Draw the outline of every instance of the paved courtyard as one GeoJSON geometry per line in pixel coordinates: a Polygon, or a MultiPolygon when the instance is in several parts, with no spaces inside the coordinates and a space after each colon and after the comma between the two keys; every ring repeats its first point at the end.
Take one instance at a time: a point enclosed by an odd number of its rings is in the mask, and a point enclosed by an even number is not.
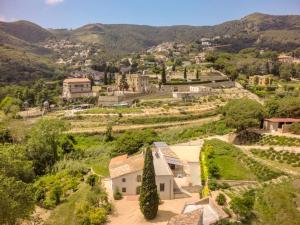
{"type": "Polygon", "coordinates": [[[113,215],[109,216],[108,225],[150,225],[148,224],[166,225],[170,218],[178,214],[180,214],[182,209],[185,204],[199,199],[199,194],[192,194],[192,197],[180,199],[168,200],[164,200],[163,202],[159,207],[158,215],[155,219],[150,221],[146,221],[140,211],[139,207],[138,196],[133,196],[125,197],[121,200],[113,202],[114,206],[114,211],[113,215]]]}

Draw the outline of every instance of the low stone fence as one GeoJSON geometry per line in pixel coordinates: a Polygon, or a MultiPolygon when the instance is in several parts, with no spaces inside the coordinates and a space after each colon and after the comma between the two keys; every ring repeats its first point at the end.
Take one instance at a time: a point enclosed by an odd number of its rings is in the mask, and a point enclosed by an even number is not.
{"type": "Polygon", "coordinates": [[[222,183],[226,183],[230,185],[231,186],[239,186],[243,185],[256,184],[259,182],[255,181],[251,181],[235,180],[218,180],[217,182],[221,184],[222,183]]]}

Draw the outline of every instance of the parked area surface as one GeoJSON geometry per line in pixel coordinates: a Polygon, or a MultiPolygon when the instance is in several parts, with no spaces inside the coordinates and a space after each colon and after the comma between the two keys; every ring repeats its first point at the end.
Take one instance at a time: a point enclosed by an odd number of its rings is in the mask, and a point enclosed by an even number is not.
{"type": "Polygon", "coordinates": [[[159,207],[158,215],[155,219],[150,221],[146,221],[140,211],[138,198],[136,195],[135,199],[133,196],[126,197],[118,201],[114,201],[115,211],[109,218],[108,224],[111,225],[147,225],[151,224],[160,225],[166,225],[170,219],[172,217],[176,215],[180,214],[185,204],[199,199],[199,194],[192,194],[192,197],[180,199],[168,200],[164,200],[163,203],[159,207]]]}

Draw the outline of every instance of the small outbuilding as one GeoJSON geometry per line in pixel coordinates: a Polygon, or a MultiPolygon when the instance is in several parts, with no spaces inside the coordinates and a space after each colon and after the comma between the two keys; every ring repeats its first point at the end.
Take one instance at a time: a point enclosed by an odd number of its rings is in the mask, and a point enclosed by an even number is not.
{"type": "Polygon", "coordinates": [[[264,119],[264,126],[263,124],[264,129],[269,131],[272,132],[279,132],[284,133],[289,132],[289,127],[294,123],[300,123],[300,118],[270,118],[268,119],[264,119]]]}

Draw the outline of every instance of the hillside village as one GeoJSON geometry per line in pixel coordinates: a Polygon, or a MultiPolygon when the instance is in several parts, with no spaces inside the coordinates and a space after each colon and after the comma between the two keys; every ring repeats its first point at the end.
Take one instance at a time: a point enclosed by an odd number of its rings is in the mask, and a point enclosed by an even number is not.
{"type": "MultiPolygon", "coordinates": [[[[95,225],[145,225],[149,224],[170,225],[227,225],[231,224],[288,225],[300,225],[300,45],[291,42],[283,47],[257,43],[257,36],[253,45],[249,46],[250,41],[242,45],[236,40],[246,33],[249,37],[260,30],[252,24],[252,16],[261,20],[262,14],[256,14],[238,21],[232,21],[234,29],[225,32],[220,27],[210,28],[209,32],[187,41],[164,40],[146,47],[133,46],[134,51],[129,51],[124,44],[118,53],[105,42],[105,30],[115,27],[98,24],[85,26],[72,30],[49,29],[43,32],[43,38],[22,53],[6,41],[0,47],[0,58],[4,66],[0,92],[0,192],[1,198],[0,224],[95,225]],[[18,79],[10,78],[13,73],[18,74],[18,79]],[[35,52],[44,52],[39,58],[35,52]]],[[[0,24],[0,35],[14,36],[10,41],[26,42],[7,28],[9,24],[0,24]]],[[[261,39],[268,35],[266,30],[259,34],[261,39]]]]}

